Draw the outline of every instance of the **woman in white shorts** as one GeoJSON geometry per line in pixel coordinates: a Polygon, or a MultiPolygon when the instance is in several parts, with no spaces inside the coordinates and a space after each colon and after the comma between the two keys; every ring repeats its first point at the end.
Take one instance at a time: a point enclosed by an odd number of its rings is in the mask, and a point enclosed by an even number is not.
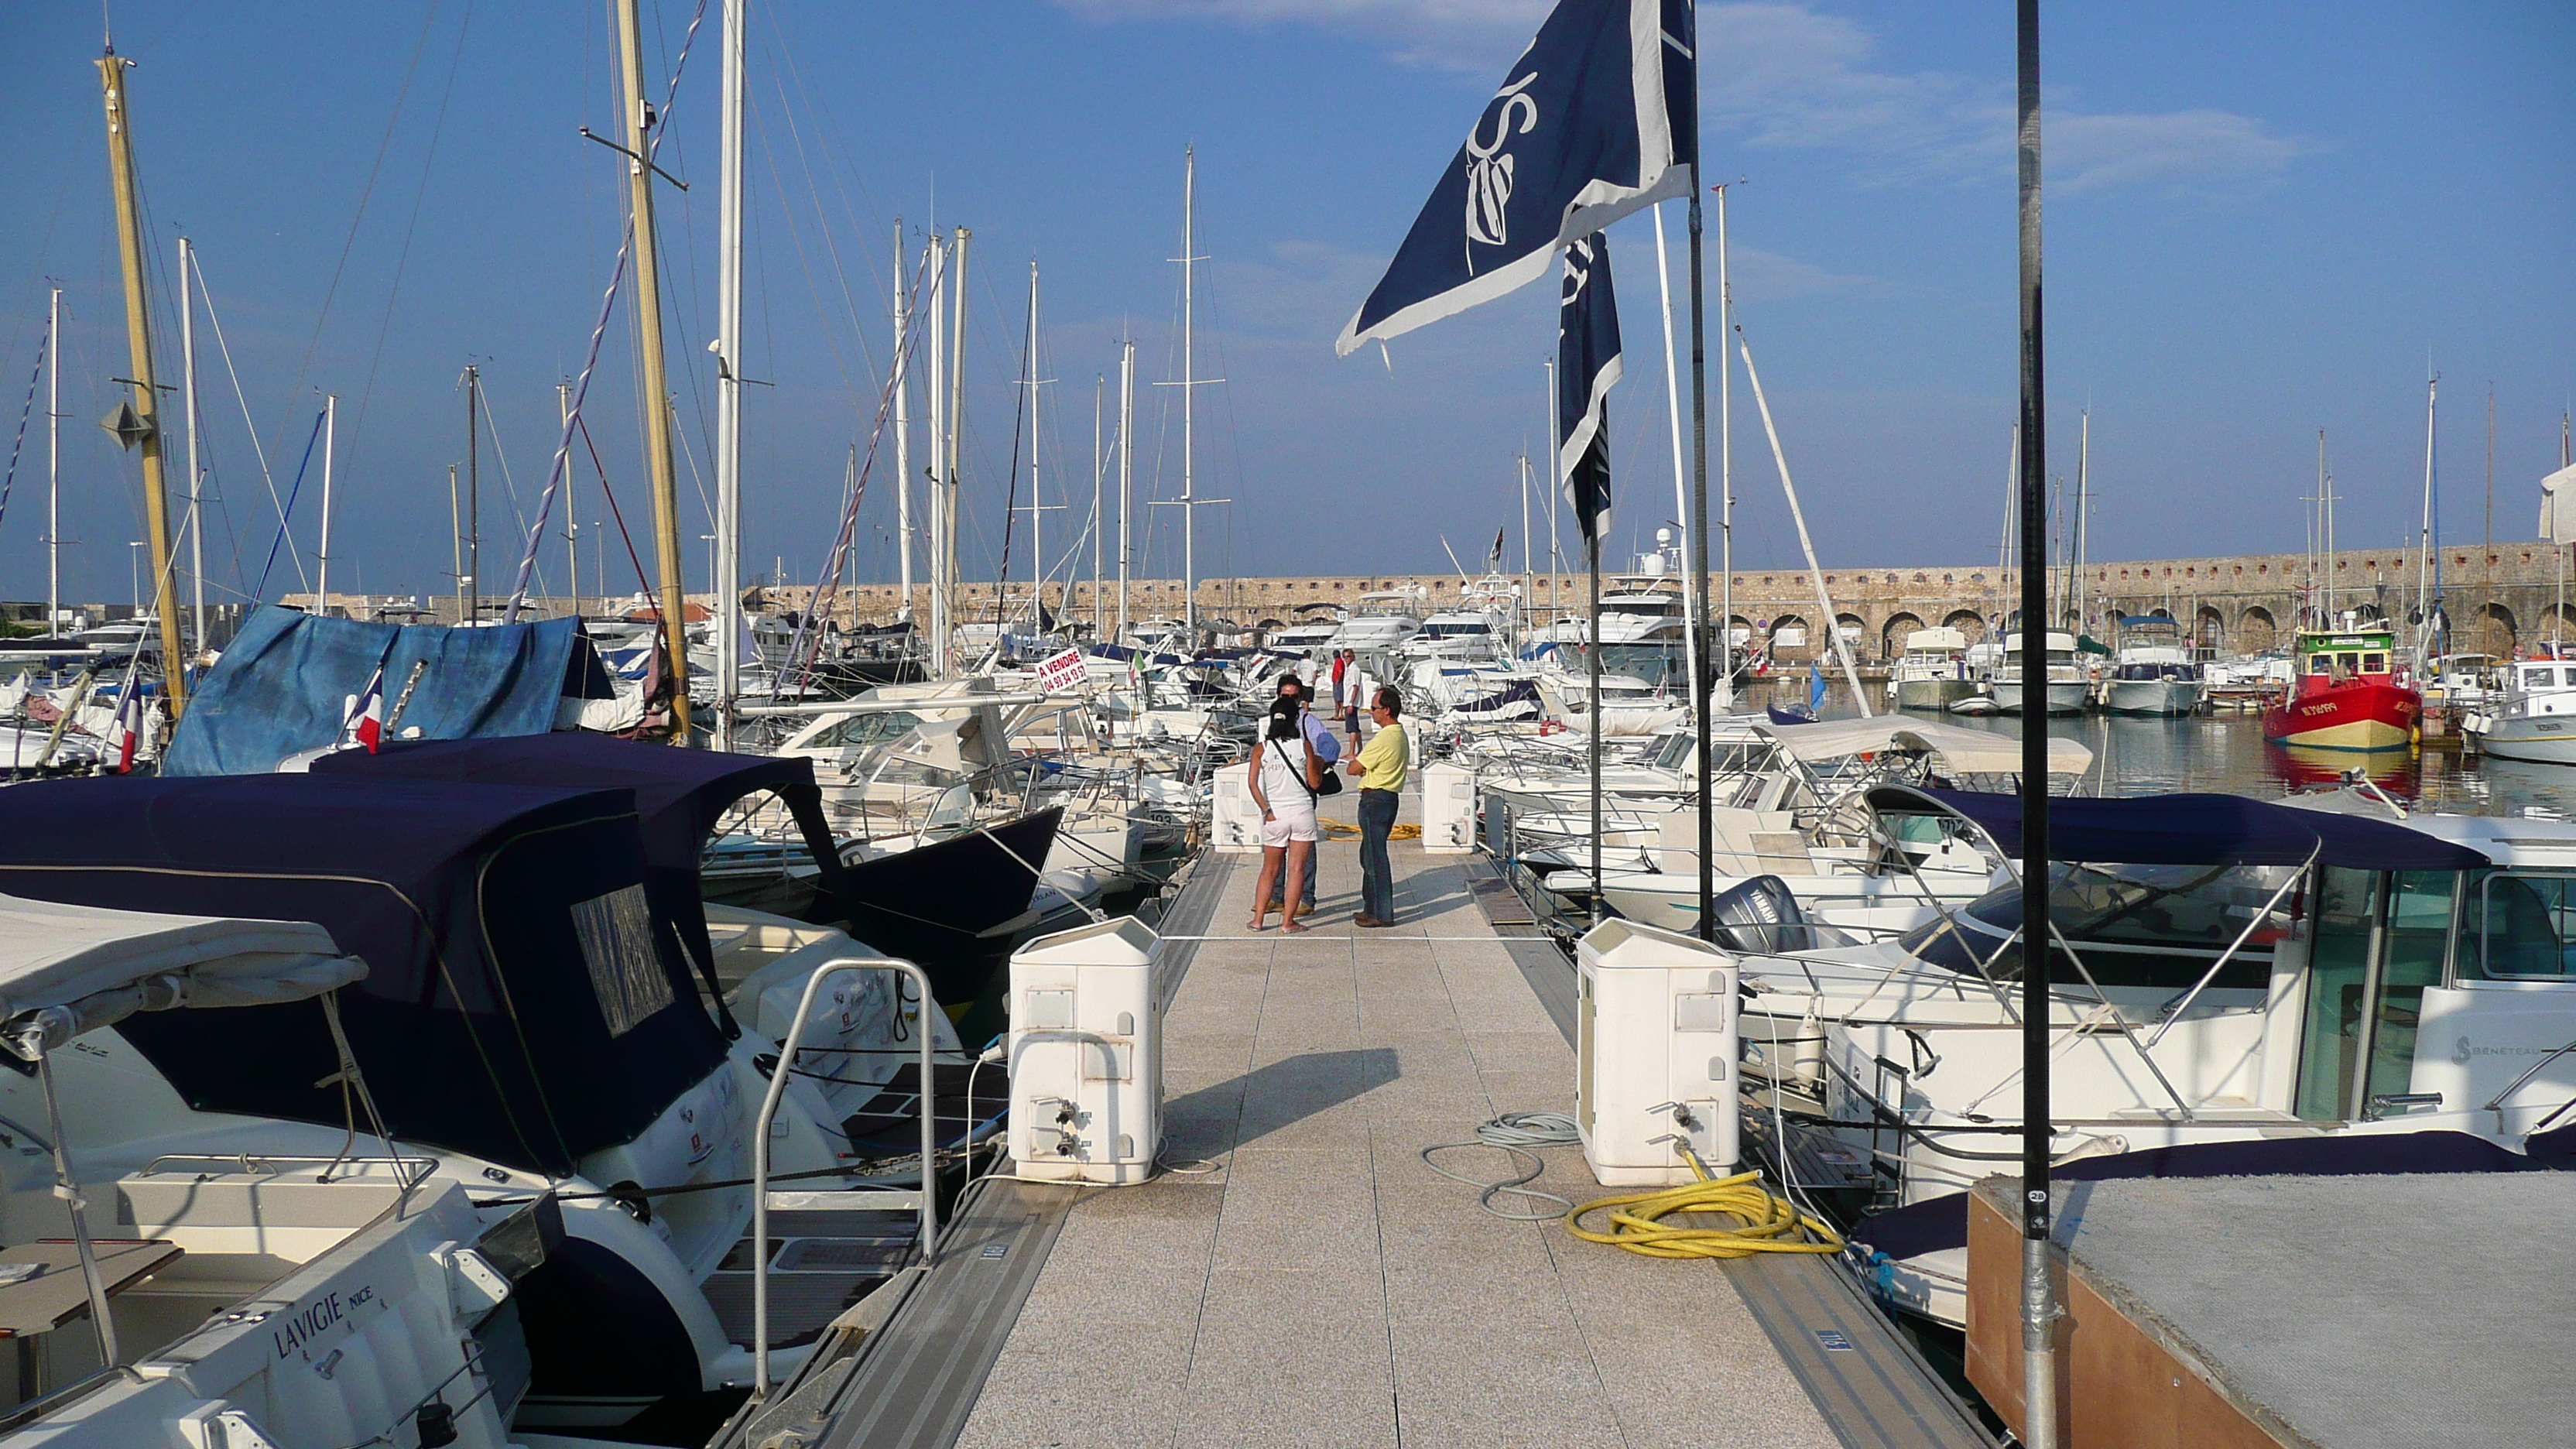
{"type": "MultiPolygon", "coordinates": [[[[1316,785],[1322,768],[1301,728],[1298,700],[1282,698],[1273,701],[1262,740],[1256,743],[1250,762],[1250,791],[1262,811],[1263,866],[1254,893],[1255,914],[1246,926],[1254,932],[1264,929],[1270,900],[1277,881],[1298,881],[1318,838],[1316,785]]],[[[1298,922],[1299,899],[1283,902],[1282,930],[1294,933],[1309,929],[1298,922]]]]}

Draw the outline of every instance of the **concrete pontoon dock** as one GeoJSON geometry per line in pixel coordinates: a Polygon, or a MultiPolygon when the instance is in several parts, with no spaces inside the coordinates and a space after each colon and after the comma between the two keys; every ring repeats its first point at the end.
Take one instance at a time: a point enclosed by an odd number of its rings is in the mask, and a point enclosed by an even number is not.
{"type": "MultiPolygon", "coordinates": [[[[1166,1172],[1142,1186],[1089,1190],[1000,1179],[980,1187],[927,1273],[895,1287],[901,1303],[843,1367],[810,1369],[730,1442],[764,1446],[1325,1445],[1885,1446],[1990,1446],[1992,1439],[1829,1260],[1782,1253],[1723,1263],[1654,1260],[1570,1237],[1556,1221],[1512,1222],[1479,1211],[1476,1191],[1431,1173],[1416,1154],[1505,1111],[1573,1110],[1573,969],[1481,859],[1395,844],[1401,926],[1356,930],[1357,846],[1325,843],[1317,929],[1299,936],[1244,930],[1259,858],[1203,856],[1164,927],[1164,950],[1191,953],[1164,1020],[1166,1172]]],[[[1602,1195],[1575,1147],[1549,1149],[1538,1186],[1579,1201],[1602,1195]]],[[[1462,1171],[1502,1156],[1480,1148],[1443,1158],[1462,1171]]]]}
{"type": "MultiPolygon", "coordinates": [[[[2055,1184],[2056,1232],[2065,1308],[2058,1343],[2062,1443],[2073,1449],[2269,1449],[2411,1449],[2427,1445],[2511,1447],[2575,1444],[2576,1246],[2566,1227],[2576,1208],[2576,1173],[2532,1171],[2388,1176],[2137,1179],[2055,1184]]],[[[1990,1177],[1973,1191],[1970,1210],[1969,1375],[2009,1424],[2021,1420],[2019,1180],[1990,1177]]]]}

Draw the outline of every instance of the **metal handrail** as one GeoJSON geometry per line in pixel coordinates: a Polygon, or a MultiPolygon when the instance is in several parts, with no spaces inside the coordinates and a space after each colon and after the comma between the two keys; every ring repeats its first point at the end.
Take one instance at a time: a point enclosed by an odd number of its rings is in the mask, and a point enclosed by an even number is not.
{"type": "MultiPolygon", "coordinates": [[[[782,1044],[758,1118],[754,1148],[754,1201],[753,1250],[755,1397],[764,1399],[771,1388],[769,1330],[769,1178],[772,1121],[784,1094],[818,988],[825,977],[842,971],[891,970],[911,976],[919,987],[925,1011],[935,1009],[936,998],[927,974],[914,963],[896,958],[843,956],[824,962],[808,977],[794,1018],[782,1044]]],[[[923,1263],[935,1261],[938,1236],[935,1171],[936,1149],[933,1105],[935,1086],[932,1035],[926,1026],[918,1032],[921,1163],[917,1202],[923,1263]]]]}

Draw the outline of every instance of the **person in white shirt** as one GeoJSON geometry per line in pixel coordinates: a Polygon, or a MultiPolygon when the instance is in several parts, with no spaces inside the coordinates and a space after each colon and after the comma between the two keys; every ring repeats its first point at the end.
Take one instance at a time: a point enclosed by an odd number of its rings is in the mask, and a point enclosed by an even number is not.
{"type": "MultiPolygon", "coordinates": [[[[1253,893],[1254,914],[1246,928],[1257,932],[1264,928],[1273,889],[1297,881],[1307,868],[1319,834],[1316,811],[1318,785],[1323,767],[1300,725],[1301,707],[1294,698],[1274,699],[1262,739],[1256,743],[1249,764],[1250,791],[1262,814],[1263,865],[1253,893]]],[[[1302,892],[1288,889],[1281,914],[1283,931],[1296,934],[1309,929],[1299,923],[1302,892]]]]}

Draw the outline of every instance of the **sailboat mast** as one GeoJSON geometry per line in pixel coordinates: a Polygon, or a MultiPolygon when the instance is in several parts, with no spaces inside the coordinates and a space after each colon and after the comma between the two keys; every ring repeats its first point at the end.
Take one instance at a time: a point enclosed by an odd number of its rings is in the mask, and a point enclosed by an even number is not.
{"type": "Polygon", "coordinates": [[[749,0],[725,0],[722,52],[718,265],[716,493],[715,548],[717,696],[713,738],[717,749],[731,749],[741,666],[740,643],[743,634],[740,577],[741,515],[741,315],[744,166],[745,50],[749,0]]]}
{"type": "Polygon", "coordinates": [[[922,471],[922,505],[930,509],[930,535],[925,540],[930,548],[930,678],[940,678],[948,668],[948,578],[940,574],[940,546],[948,537],[948,517],[940,509],[940,500],[947,491],[939,481],[948,476],[948,243],[933,231],[924,246],[930,251],[930,384],[921,389],[930,408],[930,466],[922,471]]]}
{"type": "MultiPolygon", "coordinates": [[[[1718,644],[1716,679],[1709,709],[1732,706],[1734,680],[1732,586],[1731,382],[1732,362],[1721,344],[1719,378],[1720,501],[1719,505],[1720,581],[1721,600],[1717,618],[1718,644]]],[[[1732,324],[1726,186],[1715,186],[1720,329],[1722,342],[1732,324]]]]}
{"type": "Polygon", "coordinates": [[[1039,323],[1039,265],[1033,258],[1030,264],[1029,317],[1024,364],[1029,393],[1029,461],[1031,536],[1032,617],[1033,633],[1043,633],[1044,605],[1043,597],[1046,571],[1042,540],[1043,506],[1040,491],[1040,381],[1037,374],[1037,335],[1039,323]]]}
{"type": "Polygon", "coordinates": [[[203,651],[208,647],[203,561],[202,502],[202,473],[191,292],[191,278],[194,267],[192,242],[184,235],[178,239],[179,267],[183,418],[187,436],[187,520],[185,526],[190,542],[192,590],[192,612],[196,650],[203,651]]]}
{"type": "MultiPolygon", "coordinates": [[[[1685,460],[1671,282],[1661,203],[1653,206],[1669,426],[1676,508],[1683,531],[1683,556],[1689,559],[1696,526],[1685,460]]],[[[1696,588],[1686,580],[1683,595],[1689,697],[1697,711],[1705,713],[1708,694],[1702,677],[1701,625],[1696,588]]]]}
{"type": "Polygon", "coordinates": [[[1120,518],[1119,527],[1117,591],[1117,637],[1125,639],[1130,625],[1129,589],[1132,569],[1132,430],[1134,393],[1135,345],[1132,339],[1124,339],[1121,351],[1121,396],[1118,433],[1120,518]]]}
{"type": "MultiPolygon", "coordinates": [[[[952,597],[948,619],[953,630],[954,612],[953,595],[959,581],[957,529],[964,401],[963,381],[970,230],[961,225],[955,229],[952,246],[956,271],[949,331],[946,472],[938,505],[942,516],[942,546],[938,569],[952,597]]],[[[943,674],[949,661],[942,659],[943,674]]]]}
{"type": "Polygon", "coordinates": [[[1560,587],[1564,572],[1558,520],[1562,474],[1561,444],[1555,402],[1555,361],[1552,357],[1542,360],[1546,376],[1546,392],[1544,414],[1548,423],[1550,465],[1546,495],[1550,535],[1551,583],[1549,600],[1552,612],[1562,607],[1560,587]]]}
{"type": "Polygon", "coordinates": [[[2428,378],[2425,462],[2419,542],[2416,660],[2419,676],[2423,671],[2432,633],[2431,556],[2432,496],[2434,471],[2438,386],[2438,375],[2428,378]]]}
{"type": "Polygon", "coordinates": [[[102,77],[111,177],[114,194],[126,308],[132,406],[140,450],[149,547],[151,553],[165,683],[174,721],[186,709],[187,679],[171,560],[171,543],[164,457],[157,419],[158,395],[145,286],[144,246],[130,132],[130,113],[125,85],[126,62],[110,46],[97,63],[102,77]]]}
{"type": "Polygon", "coordinates": [[[1183,383],[1184,433],[1182,507],[1184,538],[1185,594],[1185,649],[1194,653],[1198,645],[1195,557],[1194,430],[1194,395],[1197,382],[1194,365],[1194,203],[1195,163],[1193,146],[1185,149],[1185,178],[1182,263],[1184,270],[1183,383]]]}
{"type": "Polygon", "coordinates": [[[47,529],[48,605],[46,631],[49,636],[60,628],[61,598],[59,562],[60,504],[59,470],[60,454],[60,308],[61,288],[51,288],[47,342],[48,380],[48,521],[47,529]]]}
{"type": "MultiPolygon", "coordinates": [[[[579,527],[576,510],[572,505],[568,493],[566,511],[568,617],[581,617],[578,571],[578,553],[579,527]]],[[[571,424],[571,382],[558,381],[559,429],[569,432],[571,424]]]]}
{"type": "Polygon", "coordinates": [[[656,116],[644,93],[642,49],[637,0],[622,0],[618,7],[619,55],[625,122],[621,137],[629,162],[629,202],[642,392],[639,409],[645,439],[648,480],[652,493],[662,630],[672,682],[673,742],[686,745],[690,738],[689,672],[674,452],[670,424],[650,158],[656,116]]]}
{"type": "Polygon", "coordinates": [[[467,465],[465,563],[463,574],[469,608],[459,623],[470,625],[480,619],[479,567],[479,366],[468,364],[464,376],[467,394],[468,450],[467,465]]]}
{"type": "Polygon", "coordinates": [[[336,449],[336,394],[327,394],[324,421],[324,460],[319,541],[317,556],[316,604],[313,617],[329,618],[328,573],[336,449]]]}
{"type": "Polygon", "coordinates": [[[2089,407],[2080,417],[2079,440],[2079,460],[2073,533],[2074,585],[2072,591],[2075,603],[2076,632],[2080,635],[2088,633],[2087,581],[2089,506],[2089,407]]]}
{"type": "Polygon", "coordinates": [[[913,574],[911,499],[911,460],[908,392],[908,340],[910,297],[907,285],[906,246],[901,217],[895,218],[893,338],[893,416],[895,443],[896,502],[900,585],[898,618],[909,620],[912,614],[913,574]]]}
{"type": "Polygon", "coordinates": [[[1099,641],[1104,618],[1101,588],[1105,548],[1102,505],[1104,500],[1104,418],[1105,376],[1095,374],[1094,442],[1094,506],[1091,528],[1094,545],[1094,565],[1091,590],[1094,618],[1094,641],[1099,641]]]}

